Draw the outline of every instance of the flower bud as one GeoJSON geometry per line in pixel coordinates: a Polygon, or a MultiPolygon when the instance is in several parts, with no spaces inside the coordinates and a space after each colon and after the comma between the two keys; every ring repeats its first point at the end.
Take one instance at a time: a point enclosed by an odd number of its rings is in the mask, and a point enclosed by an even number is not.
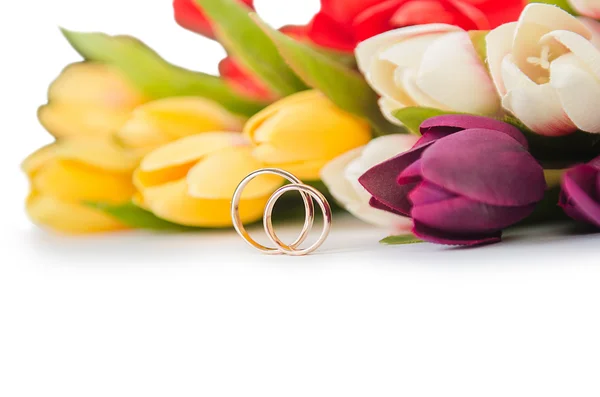
{"type": "Polygon", "coordinates": [[[35,152],[26,159],[22,166],[30,181],[31,191],[26,204],[28,214],[35,223],[65,233],[76,233],[98,232],[122,229],[126,227],[109,216],[86,206],[84,202],[100,202],[114,204],[124,203],[130,200],[135,190],[131,180],[131,174],[137,163],[137,159],[106,139],[90,138],[70,138],[45,147],[35,152]]]}
{"type": "Polygon", "coordinates": [[[546,185],[543,169],[527,150],[527,143],[519,130],[508,124],[488,118],[465,115],[432,117],[421,125],[423,136],[412,149],[372,168],[359,179],[361,183],[372,195],[371,206],[410,217],[414,220],[414,234],[430,242],[454,245],[478,245],[500,241],[502,229],[517,223],[531,214],[535,206],[544,196],[546,185]]]}
{"type": "Polygon", "coordinates": [[[564,209],[565,213],[575,220],[593,225],[600,228],[600,156],[589,163],[576,166],[566,172],[563,177],[561,194],[559,204],[564,209]]]}
{"type": "Polygon", "coordinates": [[[242,119],[230,113],[215,102],[199,97],[171,97],[150,102],[140,106],[134,110],[129,118],[116,134],[117,138],[128,147],[148,151],[165,144],[183,137],[209,131],[240,131],[242,127],[242,119]]]}
{"type": "Polygon", "coordinates": [[[109,66],[96,63],[85,62],[69,65],[50,86],[48,104],[43,106],[39,109],[38,116],[41,123],[55,138],[61,138],[73,136],[107,136],[112,134],[122,126],[133,109],[145,101],[142,95],[117,71],[109,66]]]}
{"type": "MultiPolygon", "coordinates": [[[[231,199],[237,186],[248,174],[264,166],[252,156],[252,148],[241,134],[226,132],[208,132],[179,139],[153,151],[144,157],[139,167],[134,174],[134,183],[138,190],[135,200],[138,205],[152,212],[157,216],[172,222],[184,225],[210,228],[227,227],[232,225],[230,210],[231,199]]],[[[273,192],[284,183],[280,177],[265,175],[255,179],[243,193],[240,208],[241,222],[248,223],[261,219],[267,201],[273,192]]]]}
{"type": "Polygon", "coordinates": [[[244,133],[256,146],[253,152],[254,158],[270,166],[281,168],[293,173],[302,180],[317,180],[322,167],[332,159],[352,149],[364,145],[370,140],[371,132],[369,124],[338,108],[322,93],[313,90],[298,93],[287,97],[271,105],[251,118],[244,128],[244,133]]]}
{"type": "Polygon", "coordinates": [[[321,178],[334,198],[349,212],[358,218],[368,223],[387,228],[397,234],[410,232],[413,223],[407,218],[385,211],[371,207],[369,203],[371,196],[359,183],[358,178],[372,167],[410,149],[417,142],[418,137],[411,135],[395,134],[376,138],[367,145],[350,151],[336,158],[327,164],[321,172],[321,178]]]}

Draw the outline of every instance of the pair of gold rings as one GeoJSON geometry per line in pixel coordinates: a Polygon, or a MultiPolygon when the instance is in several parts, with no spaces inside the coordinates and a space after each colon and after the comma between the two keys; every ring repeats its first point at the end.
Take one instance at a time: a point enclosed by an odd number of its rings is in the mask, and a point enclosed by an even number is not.
{"type": "Polygon", "coordinates": [[[283,170],[272,168],[267,168],[253,172],[243,179],[236,189],[232,198],[231,213],[234,227],[238,234],[251,246],[263,253],[272,255],[281,254],[293,256],[301,256],[309,254],[318,249],[325,241],[330,233],[332,222],[332,214],[330,205],[324,195],[313,187],[305,184],[293,174],[283,170]],[[267,202],[264,213],[263,220],[264,229],[267,235],[276,248],[267,247],[255,241],[246,230],[241,221],[239,207],[243,190],[255,177],[266,174],[274,174],[284,178],[290,183],[281,187],[273,193],[267,202]],[[282,242],[276,234],[273,227],[272,214],[275,204],[280,197],[291,191],[297,191],[301,194],[305,208],[305,221],[300,235],[293,243],[288,245],[282,242]],[[314,223],[315,213],[313,200],[317,202],[323,214],[323,226],[321,234],[317,241],[308,248],[300,249],[300,245],[305,241],[314,223]]]}

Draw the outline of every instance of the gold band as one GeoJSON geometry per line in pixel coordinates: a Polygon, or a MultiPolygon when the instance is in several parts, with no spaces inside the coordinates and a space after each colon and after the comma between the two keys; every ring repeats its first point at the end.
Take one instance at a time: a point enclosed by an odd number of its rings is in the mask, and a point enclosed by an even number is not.
{"type": "Polygon", "coordinates": [[[237,233],[251,246],[266,254],[283,254],[293,256],[302,256],[312,253],[322,245],[330,233],[332,221],[331,208],[325,196],[313,187],[306,185],[291,173],[279,169],[267,168],[250,173],[237,187],[232,198],[231,213],[233,224],[237,233]],[[267,247],[257,242],[251,237],[242,224],[239,211],[239,207],[243,190],[254,178],[265,174],[274,174],[286,179],[291,183],[278,189],[269,199],[266,205],[263,220],[265,231],[271,241],[275,244],[276,248],[267,247]],[[280,240],[274,230],[272,222],[272,213],[276,202],[282,195],[290,191],[299,191],[303,199],[306,213],[304,225],[298,239],[288,246],[280,240]],[[306,239],[313,225],[315,217],[313,199],[319,204],[324,216],[322,233],[317,241],[308,248],[302,249],[297,249],[306,239]]]}

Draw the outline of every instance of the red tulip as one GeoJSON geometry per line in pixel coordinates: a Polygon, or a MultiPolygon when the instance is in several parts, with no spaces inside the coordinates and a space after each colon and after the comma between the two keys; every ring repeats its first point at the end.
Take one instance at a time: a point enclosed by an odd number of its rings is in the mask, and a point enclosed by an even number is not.
{"type": "MultiPolygon", "coordinates": [[[[210,23],[195,0],[173,0],[173,6],[175,15],[175,19],[179,25],[189,30],[214,39],[214,34],[210,23]]],[[[253,0],[239,0],[253,9],[253,0]]]]}
{"type": "Polygon", "coordinates": [[[507,22],[516,21],[526,4],[526,0],[321,0],[322,6],[321,11],[316,15],[311,23],[309,33],[310,39],[321,46],[348,51],[352,51],[358,43],[368,38],[393,29],[408,26],[435,23],[443,23],[456,25],[467,30],[488,30],[507,22]]]}
{"type": "Polygon", "coordinates": [[[264,83],[263,83],[256,77],[250,73],[230,56],[228,56],[219,63],[219,70],[220,74],[235,90],[241,94],[257,100],[267,100],[274,99],[274,95],[264,83]]]}
{"type": "MultiPolygon", "coordinates": [[[[240,93],[254,99],[267,101],[276,99],[276,95],[259,79],[246,69],[230,56],[220,61],[219,68],[220,75],[231,84],[230,85],[240,93]]],[[[298,41],[308,41],[306,26],[289,25],[281,28],[280,31],[290,37],[298,41]]]]}

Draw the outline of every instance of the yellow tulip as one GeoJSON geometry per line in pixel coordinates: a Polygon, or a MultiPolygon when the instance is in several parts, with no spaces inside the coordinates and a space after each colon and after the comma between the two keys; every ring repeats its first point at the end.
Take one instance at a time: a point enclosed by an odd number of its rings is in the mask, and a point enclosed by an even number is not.
{"type": "Polygon", "coordinates": [[[105,139],[79,137],[63,140],[38,150],[27,158],[21,166],[30,179],[31,191],[26,204],[28,214],[35,223],[65,233],[74,234],[122,229],[126,227],[111,217],[84,205],[85,202],[102,202],[116,204],[129,201],[135,191],[130,177],[139,160],[105,139]]]}
{"type": "Polygon", "coordinates": [[[50,87],[48,97],[48,104],[43,106],[39,109],[38,116],[41,123],[51,134],[58,138],[74,136],[107,136],[115,133],[128,118],[132,110],[146,101],[118,71],[106,65],[97,63],[84,62],[69,65],[53,83],[50,87]]]}
{"type": "Polygon", "coordinates": [[[244,127],[244,133],[255,145],[253,156],[262,163],[287,170],[303,180],[318,180],[321,168],[331,160],[348,151],[366,144],[372,138],[369,124],[336,107],[328,98],[318,91],[305,91],[285,98],[271,105],[251,118],[244,127]]]}
{"type": "MultiPolygon", "coordinates": [[[[138,192],[135,197],[136,204],[152,212],[158,217],[183,225],[205,227],[227,227],[232,225],[230,214],[230,204],[235,189],[242,179],[250,173],[265,166],[252,157],[252,148],[241,134],[228,132],[208,132],[183,138],[156,149],[144,157],[139,167],[134,174],[134,182],[138,192]]],[[[265,204],[270,196],[283,182],[281,178],[274,176],[260,176],[250,184],[243,194],[240,209],[241,218],[244,223],[256,221],[262,217],[265,204]]]]}
{"type": "Polygon", "coordinates": [[[118,132],[117,136],[123,144],[129,147],[148,151],[172,141],[184,137],[210,131],[241,131],[243,119],[235,116],[213,101],[198,97],[171,97],[150,102],[135,109],[128,120],[118,132]]]}

